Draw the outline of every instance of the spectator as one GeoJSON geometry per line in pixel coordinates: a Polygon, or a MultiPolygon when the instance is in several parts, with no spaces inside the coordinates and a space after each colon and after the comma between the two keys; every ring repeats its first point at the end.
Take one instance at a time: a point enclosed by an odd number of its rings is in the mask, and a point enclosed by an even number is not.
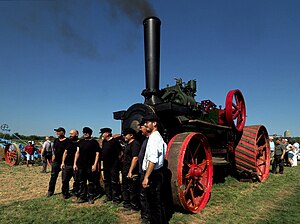
{"type": "Polygon", "coordinates": [[[273,137],[269,137],[270,151],[271,155],[270,156],[270,163],[273,164],[274,158],[275,144],[273,140],[273,137]]]}
{"type": "Polygon", "coordinates": [[[88,127],[83,127],[83,133],[84,139],[79,142],[79,146],[76,152],[74,162],[74,170],[77,171],[78,169],[78,175],[80,184],[79,191],[79,197],[76,203],[82,203],[88,201],[89,204],[93,204],[94,202],[96,191],[96,186],[95,182],[100,180],[96,180],[98,170],[98,163],[99,159],[100,147],[97,141],[92,138],[92,130],[88,127]],[[88,185],[86,184],[88,180],[88,185]]]}
{"type": "Polygon", "coordinates": [[[24,150],[26,153],[26,162],[28,168],[29,164],[30,162],[33,166],[34,156],[34,146],[33,146],[31,141],[28,141],[28,143],[25,147],[24,150]]]}
{"type": "Polygon", "coordinates": [[[52,159],[53,143],[49,140],[51,139],[47,136],[46,135],[45,140],[46,140],[43,145],[41,153],[41,156],[43,164],[43,168],[42,173],[46,173],[47,167],[48,162],[50,164],[52,163],[52,159]]]}
{"type": "Polygon", "coordinates": [[[288,144],[286,147],[286,151],[288,155],[288,165],[292,167],[294,166],[294,161],[293,159],[295,155],[294,148],[292,144],[288,144]]]}
{"type": "Polygon", "coordinates": [[[48,197],[52,196],[54,194],[56,182],[60,171],[61,171],[61,166],[63,154],[64,152],[68,147],[70,143],[70,140],[65,137],[65,129],[62,127],[58,127],[60,128],[55,129],[57,137],[54,141],[53,146],[53,151],[52,164],[51,175],[49,183],[48,191],[47,196],[48,197]]]}
{"type": "MultiPolygon", "coordinates": [[[[282,143],[284,148],[286,149],[286,147],[287,147],[289,143],[288,144],[288,139],[284,138],[282,138],[281,140],[281,144],[282,143]]],[[[284,158],[284,163],[287,167],[289,164],[288,153],[285,153],[284,158]]]]}
{"type": "Polygon", "coordinates": [[[123,195],[124,205],[123,203],[124,208],[132,212],[139,210],[139,189],[138,166],[138,156],[140,149],[140,143],[135,139],[137,134],[135,130],[131,128],[127,128],[129,129],[124,130],[123,135],[126,142],[127,143],[125,147],[124,154],[124,160],[122,172],[122,183],[123,195]]]}
{"type": "Polygon", "coordinates": [[[297,164],[299,153],[299,143],[298,142],[294,142],[293,146],[294,146],[295,157],[294,158],[294,166],[297,166],[297,164]]]}
{"type": "Polygon", "coordinates": [[[272,173],[277,173],[277,167],[279,164],[279,173],[282,174],[283,174],[284,168],[284,156],[286,151],[284,146],[281,142],[279,138],[277,138],[275,142],[275,150],[274,161],[272,167],[272,173]]]}

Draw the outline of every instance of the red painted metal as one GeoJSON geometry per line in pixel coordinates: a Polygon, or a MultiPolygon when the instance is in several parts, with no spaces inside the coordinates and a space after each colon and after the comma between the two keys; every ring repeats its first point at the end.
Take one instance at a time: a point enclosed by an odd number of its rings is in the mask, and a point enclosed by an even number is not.
{"type": "Polygon", "coordinates": [[[4,150],[5,158],[6,163],[11,166],[16,165],[18,165],[20,161],[21,157],[21,153],[19,148],[17,144],[13,143],[11,144],[7,144],[4,150]]]}
{"type": "Polygon", "coordinates": [[[236,130],[240,132],[243,131],[244,125],[245,127],[246,117],[246,108],[244,99],[242,94],[240,90],[236,89],[237,90],[233,90],[229,91],[226,97],[226,103],[225,108],[226,120],[229,126],[232,126],[236,130]]]}
{"type": "Polygon", "coordinates": [[[270,168],[270,148],[268,139],[268,135],[267,131],[265,127],[260,125],[254,126],[246,126],[243,130],[243,134],[236,148],[235,153],[235,159],[237,171],[241,172],[245,171],[253,174],[258,180],[262,182],[266,180],[268,176],[270,168]]]}
{"type": "Polygon", "coordinates": [[[209,200],[212,186],[213,170],[211,151],[207,139],[203,134],[196,132],[186,132],[175,135],[168,145],[169,151],[168,155],[169,167],[173,174],[171,183],[173,195],[173,201],[175,205],[181,206],[189,212],[196,213],[203,209],[209,200]]]}

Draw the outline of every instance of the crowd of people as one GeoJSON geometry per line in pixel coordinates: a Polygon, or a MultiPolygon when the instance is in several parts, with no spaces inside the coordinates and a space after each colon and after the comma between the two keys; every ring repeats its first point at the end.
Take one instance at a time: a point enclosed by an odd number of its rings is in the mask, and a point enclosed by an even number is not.
{"type": "Polygon", "coordinates": [[[297,166],[297,164],[299,153],[299,143],[295,141],[289,143],[288,139],[284,138],[280,139],[281,138],[277,138],[269,137],[270,149],[271,157],[272,173],[278,173],[277,170],[278,165],[279,167],[279,174],[283,174],[284,168],[284,166],[288,166],[293,167],[297,166]]]}
{"type": "Polygon", "coordinates": [[[99,142],[92,137],[93,130],[87,126],[82,129],[83,138],[79,139],[79,132],[75,129],[70,131],[68,139],[66,136],[66,130],[61,127],[54,129],[57,137],[52,144],[47,136],[42,151],[43,168],[42,172],[46,172],[47,164],[51,163],[51,175],[48,188],[47,197],[51,197],[54,193],[57,180],[60,172],[62,171],[62,195],[65,200],[73,196],[77,197],[76,203],[87,203],[91,204],[105,194],[105,199],[103,203],[111,202],[119,205],[122,212],[129,214],[140,212],[142,223],[167,223],[170,218],[170,210],[166,209],[167,193],[165,192],[166,187],[164,179],[167,173],[165,163],[165,158],[167,146],[158,130],[159,126],[159,118],[155,115],[149,115],[144,117],[140,124],[140,129],[138,132],[131,128],[125,129],[120,137],[112,137],[112,129],[108,128],[101,128],[99,142]],[[103,173],[104,188],[101,187],[100,181],[101,169],[103,173]],[[69,184],[73,177],[73,186],[71,190],[69,184]]]}

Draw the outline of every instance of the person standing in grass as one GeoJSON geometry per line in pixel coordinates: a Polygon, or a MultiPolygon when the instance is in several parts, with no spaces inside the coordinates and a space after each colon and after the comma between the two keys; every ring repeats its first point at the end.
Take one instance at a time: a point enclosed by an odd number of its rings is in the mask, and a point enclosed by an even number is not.
{"type": "Polygon", "coordinates": [[[106,198],[104,202],[105,203],[111,201],[115,202],[116,203],[121,203],[120,186],[119,176],[120,164],[120,156],[122,152],[122,148],[120,144],[119,140],[112,137],[112,129],[108,128],[102,128],[101,127],[100,132],[102,135],[103,140],[102,145],[102,152],[103,166],[104,176],[105,190],[106,198]]]}
{"type": "Polygon", "coordinates": [[[88,127],[83,127],[83,135],[84,139],[79,142],[74,161],[74,171],[77,172],[78,170],[78,176],[80,184],[79,191],[79,197],[76,203],[83,203],[87,201],[89,204],[93,204],[95,199],[96,189],[97,184],[95,182],[100,180],[96,180],[98,176],[97,173],[100,150],[100,146],[96,140],[92,138],[92,130],[88,127]],[[88,180],[88,185],[86,184],[88,180]]]}
{"type": "Polygon", "coordinates": [[[53,151],[52,164],[51,175],[49,183],[48,191],[47,196],[48,197],[52,196],[54,193],[57,180],[59,174],[61,170],[61,166],[63,154],[64,152],[68,147],[70,143],[69,139],[65,137],[65,130],[62,126],[58,128],[53,130],[56,132],[57,137],[54,141],[53,146],[53,151]]]}
{"type": "Polygon", "coordinates": [[[79,135],[78,131],[74,129],[70,131],[70,135],[69,140],[70,138],[70,144],[64,152],[61,166],[62,172],[62,190],[63,198],[66,199],[70,197],[71,195],[69,192],[69,183],[72,177],[73,177],[74,182],[73,183],[72,195],[78,196],[79,186],[78,173],[74,171],[73,167],[74,163],[75,155],[76,152],[78,147],[79,141],[78,135],[79,135]]]}
{"type": "Polygon", "coordinates": [[[164,163],[167,147],[167,146],[162,137],[158,131],[159,122],[159,118],[155,115],[148,115],[143,118],[146,127],[148,132],[150,133],[146,148],[145,154],[142,165],[142,168],[145,174],[142,183],[142,187],[146,189],[146,196],[149,203],[149,207],[151,220],[150,222],[155,224],[164,223],[168,223],[166,217],[163,199],[164,169],[164,163]]]}
{"type": "Polygon", "coordinates": [[[273,137],[271,136],[269,137],[270,151],[270,163],[272,166],[274,159],[274,154],[275,148],[275,144],[273,140],[273,137]]]}
{"type": "Polygon", "coordinates": [[[24,150],[26,153],[26,162],[28,168],[29,164],[30,162],[33,166],[34,156],[34,147],[31,141],[28,141],[28,145],[25,146],[24,150]]]}
{"type": "Polygon", "coordinates": [[[124,159],[122,173],[122,179],[123,201],[123,206],[126,210],[134,212],[139,210],[139,189],[138,166],[138,156],[140,149],[140,143],[135,139],[137,134],[135,130],[131,128],[127,128],[129,129],[124,130],[123,135],[126,142],[127,143],[124,150],[124,159]]]}
{"type": "Polygon", "coordinates": [[[145,138],[142,143],[138,157],[140,181],[140,203],[142,224],[146,224],[150,223],[150,216],[149,203],[147,200],[146,193],[147,193],[146,189],[148,188],[143,188],[142,186],[142,182],[144,178],[144,174],[145,174],[142,169],[142,165],[145,154],[147,144],[149,135],[145,126],[145,122],[142,120],[140,124],[140,131],[145,138]]]}
{"type": "Polygon", "coordinates": [[[45,139],[46,140],[43,144],[42,150],[41,153],[42,160],[43,164],[43,168],[42,173],[46,173],[47,167],[48,162],[50,165],[52,162],[52,158],[53,144],[50,140],[49,136],[46,136],[45,139]]]}
{"type": "Polygon", "coordinates": [[[277,167],[279,164],[279,173],[282,174],[283,174],[284,168],[284,158],[286,150],[284,146],[281,142],[279,138],[276,138],[275,145],[275,150],[274,161],[272,167],[272,173],[277,173],[277,167]]]}

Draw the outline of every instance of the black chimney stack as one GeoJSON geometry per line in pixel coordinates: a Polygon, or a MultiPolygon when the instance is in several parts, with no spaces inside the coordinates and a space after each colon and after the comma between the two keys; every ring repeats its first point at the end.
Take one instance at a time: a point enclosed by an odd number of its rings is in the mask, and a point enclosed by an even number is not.
{"type": "Polygon", "coordinates": [[[161,22],[159,18],[155,17],[148,17],[143,21],[144,29],[144,40],[145,62],[146,89],[143,90],[142,95],[146,98],[144,103],[150,105],[154,105],[163,101],[158,97],[159,91],[159,81],[160,59],[160,28],[161,22]]]}

